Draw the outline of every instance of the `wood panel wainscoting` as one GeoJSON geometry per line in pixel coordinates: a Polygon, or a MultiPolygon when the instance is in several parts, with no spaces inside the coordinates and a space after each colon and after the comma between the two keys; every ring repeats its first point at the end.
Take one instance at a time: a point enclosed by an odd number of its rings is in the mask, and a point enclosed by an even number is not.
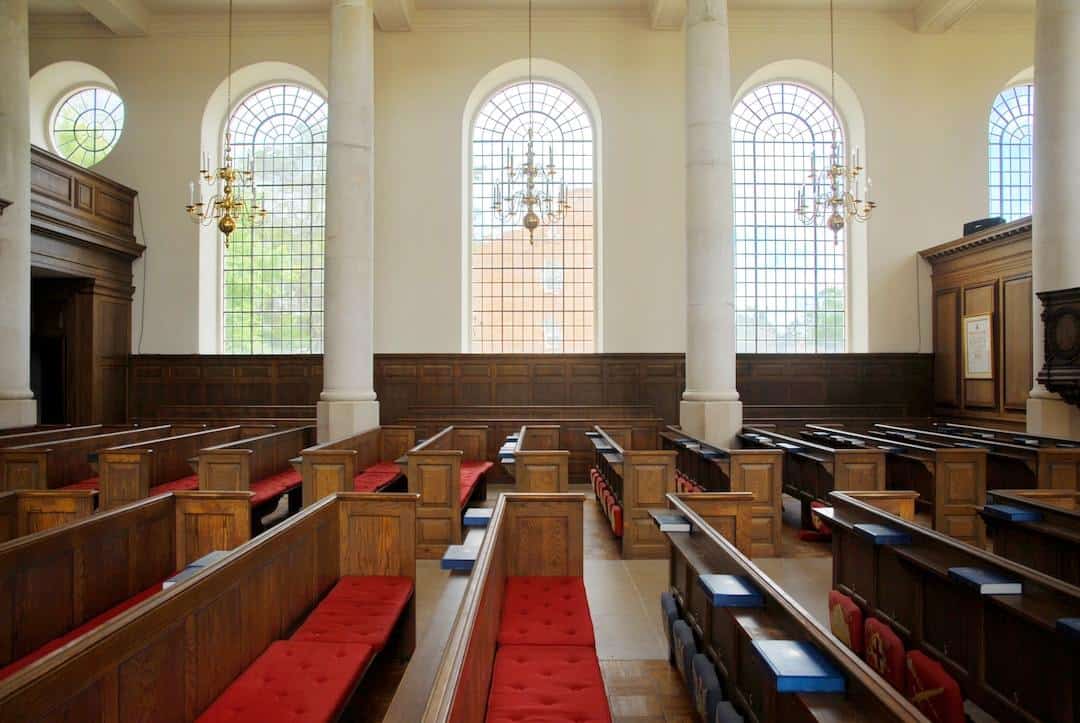
{"type": "MultiPolygon", "coordinates": [[[[55,340],[49,348],[61,350],[64,395],[61,402],[63,421],[75,424],[121,422],[126,419],[128,359],[131,348],[133,280],[132,264],[145,251],[133,235],[136,191],[34,146],[31,150],[31,220],[32,340],[55,340]]],[[[38,400],[43,399],[42,389],[35,389],[38,400]]]]}
{"type": "Polygon", "coordinates": [[[1032,222],[1030,217],[961,238],[920,252],[932,268],[934,373],[934,413],[941,416],[987,420],[1022,427],[1026,418],[1026,403],[1033,381],[1032,293],[1031,250],[1032,222]],[[964,373],[964,316],[990,314],[993,346],[991,378],[966,379],[964,373]]]}

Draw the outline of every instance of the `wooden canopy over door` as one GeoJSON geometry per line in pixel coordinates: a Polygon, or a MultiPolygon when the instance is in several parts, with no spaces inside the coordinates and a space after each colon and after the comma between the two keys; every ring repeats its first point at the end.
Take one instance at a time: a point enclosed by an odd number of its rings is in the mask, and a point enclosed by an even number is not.
{"type": "Polygon", "coordinates": [[[59,332],[65,339],[66,422],[75,424],[123,422],[126,418],[127,384],[127,359],[131,350],[132,302],[134,291],[132,265],[145,249],[135,239],[133,224],[136,191],[34,146],[31,150],[31,198],[32,274],[36,279],[49,278],[39,289],[33,323],[36,329],[63,320],[59,332]]]}

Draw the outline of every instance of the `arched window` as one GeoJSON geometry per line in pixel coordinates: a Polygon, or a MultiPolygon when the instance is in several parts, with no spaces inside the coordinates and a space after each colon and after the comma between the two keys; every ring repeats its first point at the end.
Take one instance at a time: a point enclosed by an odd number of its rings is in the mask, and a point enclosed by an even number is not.
{"type": "Polygon", "coordinates": [[[124,104],[119,95],[104,87],[94,86],[80,89],[68,95],[57,107],[52,119],[51,135],[54,148],[59,155],[83,167],[90,167],[101,161],[112,151],[119,139],[124,125],[124,104]]]}
{"type": "Polygon", "coordinates": [[[1032,84],[1021,84],[1002,91],[994,100],[989,119],[989,214],[1011,220],[1031,215],[1033,146],[1032,141],[1034,99],[1034,88],[1032,84]]]}
{"type": "Polygon", "coordinates": [[[323,285],[325,222],[325,183],[327,144],[327,102],[318,93],[296,84],[274,84],[250,94],[236,107],[228,121],[236,167],[247,168],[254,161],[256,184],[268,216],[252,228],[248,219],[241,218],[223,258],[223,348],[226,353],[254,354],[275,353],[321,353],[323,349],[323,285]]]}
{"type": "Polygon", "coordinates": [[[827,100],[806,86],[790,82],[771,82],[753,89],[735,105],[732,118],[737,351],[751,353],[797,353],[844,352],[847,347],[846,238],[842,232],[837,239],[821,225],[804,226],[795,212],[799,191],[811,172],[811,155],[816,155],[819,170],[830,157],[834,136],[844,153],[843,128],[827,100]]]}
{"type": "Polygon", "coordinates": [[[529,82],[520,82],[499,90],[482,105],[473,122],[471,141],[470,280],[470,349],[474,352],[501,353],[535,353],[594,352],[595,346],[594,140],[591,119],[578,99],[554,83],[536,81],[530,95],[529,82]],[[560,188],[564,188],[570,209],[562,220],[538,229],[532,244],[518,214],[510,219],[493,210],[508,152],[518,166],[526,156],[528,128],[532,127],[538,164],[554,163],[560,188]]]}

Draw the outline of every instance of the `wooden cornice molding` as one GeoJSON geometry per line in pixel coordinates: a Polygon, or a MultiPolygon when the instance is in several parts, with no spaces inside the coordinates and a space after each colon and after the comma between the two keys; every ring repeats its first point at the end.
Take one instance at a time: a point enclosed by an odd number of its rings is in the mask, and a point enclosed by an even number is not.
{"type": "Polygon", "coordinates": [[[919,255],[932,264],[961,255],[992,246],[1010,242],[1024,236],[1030,237],[1032,230],[1032,217],[1026,217],[1013,222],[996,226],[989,229],[920,251],[919,255]]]}

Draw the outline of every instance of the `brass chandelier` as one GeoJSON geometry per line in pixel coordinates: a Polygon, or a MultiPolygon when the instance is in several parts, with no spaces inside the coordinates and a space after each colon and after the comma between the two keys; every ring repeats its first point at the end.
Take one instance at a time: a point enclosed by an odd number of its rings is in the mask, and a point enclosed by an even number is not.
{"type": "MultiPolygon", "coordinates": [[[[831,132],[830,154],[825,167],[819,170],[816,150],[812,150],[810,160],[811,172],[798,194],[796,213],[802,223],[807,226],[825,225],[834,235],[834,241],[838,239],[839,233],[854,221],[867,222],[878,204],[870,200],[871,182],[869,178],[862,179],[861,151],[856,147],[851,155],[850,165],[847,166],[835,126],[831,132]]],[[[831,85],[830,104],[834,117],[838,118],[835,97],[836,74],[835,53],[835,20],[834,1],[830,0],[830,77],[831,85]]]]}
{"type": "MultiPolygon", "coordinates": [[[[189,182],[189,202],[185,207],[191,221],[205,227],[216,225],[224,237],[224,246],[228,248],[230,235],[235,229],[239,219],[246,219],[251,226],[261,222],[267,214],[265,207],[258,202],[258,191],[255,181],[255,163],[253,155],[246,170],[234,167],[230,132],[226,130],[223,151],[223,165],[211,171],[209,154],[202,153],[198,182],[189,182]],[[210,196],[204,202],[204,185],[210,196]]],[[[231,114],[232,45],[233,0],[229,0],[227,34],[227,112],[231,114]]]]}
{"type": "Polygon", "coordinates": [[[548,146],[548,162],[546,166],[537,162],[532,114],[535,108],[534,102],[533,57],[532,43],[533,37],[533,2],[529,0],[528,23],[528,69],[530,123],[527,133],[527,142],[525,158],[520,166],[516,166],[512,149],[506,149],[503,170],[504,178],[495,185],[495,200],[491,209],[504,221],[521,224],[528,231],[530,244],[534,243],[534,232],[542,225],[552,225],[562,220],[571,208],[567,198],[565,183],[557,181],[558,171],[555,165],[553,144],[548,146]]]}

